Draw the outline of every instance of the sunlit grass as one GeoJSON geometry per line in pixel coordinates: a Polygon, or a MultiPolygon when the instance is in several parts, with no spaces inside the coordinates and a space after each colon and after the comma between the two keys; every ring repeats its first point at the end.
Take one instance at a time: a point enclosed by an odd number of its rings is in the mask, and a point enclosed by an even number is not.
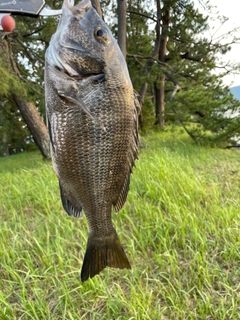
{"type": "Polygon", "coordinates": [[[131,188],[126,206],[118,215],[113,215],[113,220],[123,245],[132,264],[132,270],[122,270],[106,269],[99,275],[82,284],[79,275],[87,239],[87,226],[86,219],[75,219],[66,215],[61,206],[57,180],[52,170],[51,163],[42,160],[41,155],[37,153],[29,153],[0,159],[0,221],[1,225],[0,242],[0,319],[40,319],[74,320],[79,319],[204,319],[240,319],[240,153],[236,150],[221,150],[194,145],[183,135],[178,134],[178,139],[174,139],[169,131],[164,133],[152,133],[144,137],[145,146],[140,152],[140,159],[132,177],[131,188]]]}

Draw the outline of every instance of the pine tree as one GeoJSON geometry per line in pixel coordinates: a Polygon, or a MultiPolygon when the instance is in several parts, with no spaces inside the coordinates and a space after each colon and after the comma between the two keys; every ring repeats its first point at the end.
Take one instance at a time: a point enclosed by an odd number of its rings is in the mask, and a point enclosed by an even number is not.
{"type": "Polygon", "coordinates": [[[35,18],[23,16],[16,16],[16,30],[9,34],[2,33],[0,47],[3,64],[0,70],[0,78],[4,80],[5,87],[2,86],[1,94],[1,100],[5,103],[0,106],[3,118],[2,123],[5,128],[2,132],[2,139],[0,136],[0,141],[3,141],[13,148],[15,136],[21,138],[21,148],[13,149],[17,151],[22,151],[28,149],[35,142],[45,158],[50,158],[49,139],[46,126],[44,122],[45,118],[45,104],[43,83],[44,59],[45,51],[49,43],[50,39],[56,28],[58,18],[42,18],[44,17],[35,18]],[[21,123],[20,127],[13,125],[11,131],[5,125],[9,121],[16,123],[21,123]],[[12,85],[7,85],[10,80],[12,85]]]}
{"type": "MultiPolygon", "coordinates": [[[[145,6],[139,7],[139,2],[131,0],[129,6],[134,3],[134,17],[138,17],[138,28],[146,32],[137,32],[134,23],[128,25],[133,26],[128,34],[128,43],[131,38],[131,45],[128,49],[128,57],[132,59],[129,64],[130,72],[138,70],[138,79],[142,84],[139,90],[141,101],[147,101],[147,107],[143,104],[143,118],[146,107],[149,113],[149,100],[155,104],[155,124],[164,127],[165,121],[174,120],[181,123],[194,140],[203,138],[211,131],[215,140],[227,135],[227,128],[230,128],[229,123],[234,121],[223,116],[226,109],[236,110],[238,103],[233,98],[228,89],[223,84],[221,79],[223,75],[214,76],[213,72],[218,62],[217,55],[226,53],[229,49],[229,44],[214,43],[203,36],[208,27],[208,19],[195,8],[192,0],[171,0],[155,1],[155,13],[144,11],[145,6]],[[181,88],[181,92],[176,95],[174,103],[169,102],[174,90],[181,88]],[[149,28],[149,21],[155,21],[155,36],[149,28]],[[134,45],[138,40],[140,44],[145,38],[151,46],[144,46],[134,45]],[[141,63],[145,58],[146,64],[141,63]],[[144,21],[143,16],[147,18],[144,21]],[[144,49],[144,53],[140,51],[144,49]],[[144,86],[145,90],[141,90],[144,86]],[[223,130],[226,134],[222,134],[223,130]]],[[[137,19],[132,17],[132,10],[130,10],[130,20],[137,19]]],[[[231,132],[233,133],[233,127],[231,124],[231,132]]]]}

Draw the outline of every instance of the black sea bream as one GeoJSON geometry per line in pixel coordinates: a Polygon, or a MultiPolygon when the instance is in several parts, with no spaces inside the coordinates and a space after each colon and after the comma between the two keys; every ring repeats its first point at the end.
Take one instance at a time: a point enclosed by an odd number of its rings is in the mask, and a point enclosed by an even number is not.
{"type": "Polygon", "coordinates": [[[120,243],[112,223],[111,216],[112,211],[118,212],[125,203],[129,188],[131,170],[137,157],[138,141],[137,122],[139,106],[131,82],[124,58],[118,46],[109,29],[91,5],[90,0],[83,0],[77,6],[72,6],[68,0],[64,1],[61,20],[46,52],[45,78],[46,101],[48,125],[51,143],[52,157],[54,170],[59,180],[61,198],[64,209],[69,215],[80,217],[82,209],[87,217],[89,228],[89,236],[81,273],[82,282],[97,274],[107,266],[117,268],[131,268],[129,261],[120,243]]]}

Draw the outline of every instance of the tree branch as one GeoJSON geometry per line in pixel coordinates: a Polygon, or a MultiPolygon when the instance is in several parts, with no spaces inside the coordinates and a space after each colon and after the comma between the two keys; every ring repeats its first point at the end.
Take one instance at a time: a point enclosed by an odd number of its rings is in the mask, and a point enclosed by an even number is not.
{"type": "Polygon", "coordinates": [[[46,24],[42,25],[38,28],[31,32],[26,33],[22,34],[22,37],[25,38],[30,37],[32,35],[37,33],[42,30],[46,27],[46,24]]]}
{"type": "Polygon", "coordinates": [[[127,10],[127,13],[138,15],[144,17],[153,21],[157,23],[159,23],[159,22],[154,16],[150,16],[146,14],[142,13],[129,10],[127,10]]]}
{"type": "Polygon", "coordinates": [[[35,50],[32,50],[30,46],[26,46],[19,38],[16,38],[17,42],[23,47],[26,53],[26,54],[31,62],[35,61],[34,60],[34,56],[40,61],[44,64],[43,58],[42,60],[40,57],[33,51],[35,50]]]}
{"type": "Polygon", "coordinates": [[[198,55],[200,56],[194,56],[196,57],[191,56],[189,52],[187,52],[183,54],[180,54],[181,59],[184,59],[196,62],[201,62],[202,58],[202,56],[198,55]]]}

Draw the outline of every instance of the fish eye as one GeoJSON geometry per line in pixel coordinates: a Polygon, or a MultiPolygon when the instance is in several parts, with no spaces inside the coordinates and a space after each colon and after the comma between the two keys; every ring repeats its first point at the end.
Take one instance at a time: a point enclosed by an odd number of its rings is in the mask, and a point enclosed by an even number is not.
{"type": "Polygon", "coordinates": [[[102,41],[106,41],[107,39],[106,32],[103,32],[105,31],[101,28],[97,28],[94,32],[94,35],[96,39],[102,41]]]}
{"type": "Polygon", "coordinates": [[[102,37],[103,36],[103,32],[100,28],[99,30],[97,30],[96,34],[98,37],[102,37]]]}

